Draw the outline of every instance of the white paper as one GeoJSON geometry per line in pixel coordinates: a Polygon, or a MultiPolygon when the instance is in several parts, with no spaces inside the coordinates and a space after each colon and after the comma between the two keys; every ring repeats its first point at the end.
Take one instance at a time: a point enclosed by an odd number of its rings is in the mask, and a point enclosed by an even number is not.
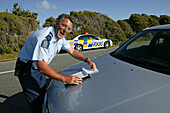
{"type": "Polygon", "coordinates": [[[100,71],[96,68],[95,70],[91,69],[91,67],[82,67],[82,72],[89,74],[93,74],[98,72],[100,71]]]}
{"type": "MultiPolygon", "coordinates": [[[[82,70],[76,73],[75,73],[71,75],[76,75],[81,77],[82,78],[86,77],[92,74],[99,72],[100,71],[96,68],[95,70],[91,69],[90,65],[89,67],[82,67],[82,70]]],[[[66,84],[66,83],[65,82],[65,84],[66,84]]]]}

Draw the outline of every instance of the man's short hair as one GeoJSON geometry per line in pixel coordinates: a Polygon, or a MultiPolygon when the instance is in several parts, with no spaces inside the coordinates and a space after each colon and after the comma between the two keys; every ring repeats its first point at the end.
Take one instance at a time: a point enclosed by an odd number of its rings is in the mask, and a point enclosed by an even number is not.
{"type": "Polygon", "coordinates": [[[59,15],[57,19],[59,23],[64,19],[69,19],[73,24],[74,26],[74,21],[72,17],[70,15],[64,14],[60,14],[62,15],[59,15]]]}

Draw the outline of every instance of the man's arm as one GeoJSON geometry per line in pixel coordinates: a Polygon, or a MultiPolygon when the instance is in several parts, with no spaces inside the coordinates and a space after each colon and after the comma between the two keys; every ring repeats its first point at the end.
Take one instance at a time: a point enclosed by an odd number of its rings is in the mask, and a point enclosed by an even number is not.
{"type": "Polygon", "coordinates": [[[46,63],[43,59],[42,61],[37,61],[37,65],[39,72],[40,72],[47,76],[56,80],[62,81],[67,83],[70,84],[78,84],[82,83],[82,81],[81,77],[73,75],[71,76],[66,76],[61,74],[57,72],[47,65],[47,61],[46,63]]]}
{"type": "MultiPolygon", "coordinates": [[[[70,54],[70,55],[79,60],[84,61],[86,61],[84,60],[88,57],[86,57],[78,51],[74,49],[71,47],[66,51],[70,54]]],[[[86,62],[87,62],[90,67],[91,65],[91,67],[94,71],[96,68],[96,66],[94,62],[93,62],[89,59],[87,59],[86,62]]]]}

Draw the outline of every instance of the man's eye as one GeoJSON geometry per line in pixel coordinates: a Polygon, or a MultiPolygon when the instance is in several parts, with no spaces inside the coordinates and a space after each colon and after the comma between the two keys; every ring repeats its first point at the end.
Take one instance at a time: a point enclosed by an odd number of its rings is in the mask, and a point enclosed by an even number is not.
{"type": "Polygon", "coordinates": [[[63,24],[62,25],[63,27],[67,27],[67,25],[63,24]]]}

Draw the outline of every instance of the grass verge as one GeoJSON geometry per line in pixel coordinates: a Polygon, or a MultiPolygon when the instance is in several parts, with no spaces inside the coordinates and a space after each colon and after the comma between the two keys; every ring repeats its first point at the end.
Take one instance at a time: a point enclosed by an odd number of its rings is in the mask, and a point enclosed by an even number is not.
{"type": "Polygon", "coordinates": [[[0,54],[0,62],[10,61],[13,60],[17,60],[18,56],[18,52],[14,52],[10,54],[0,54]]]}

